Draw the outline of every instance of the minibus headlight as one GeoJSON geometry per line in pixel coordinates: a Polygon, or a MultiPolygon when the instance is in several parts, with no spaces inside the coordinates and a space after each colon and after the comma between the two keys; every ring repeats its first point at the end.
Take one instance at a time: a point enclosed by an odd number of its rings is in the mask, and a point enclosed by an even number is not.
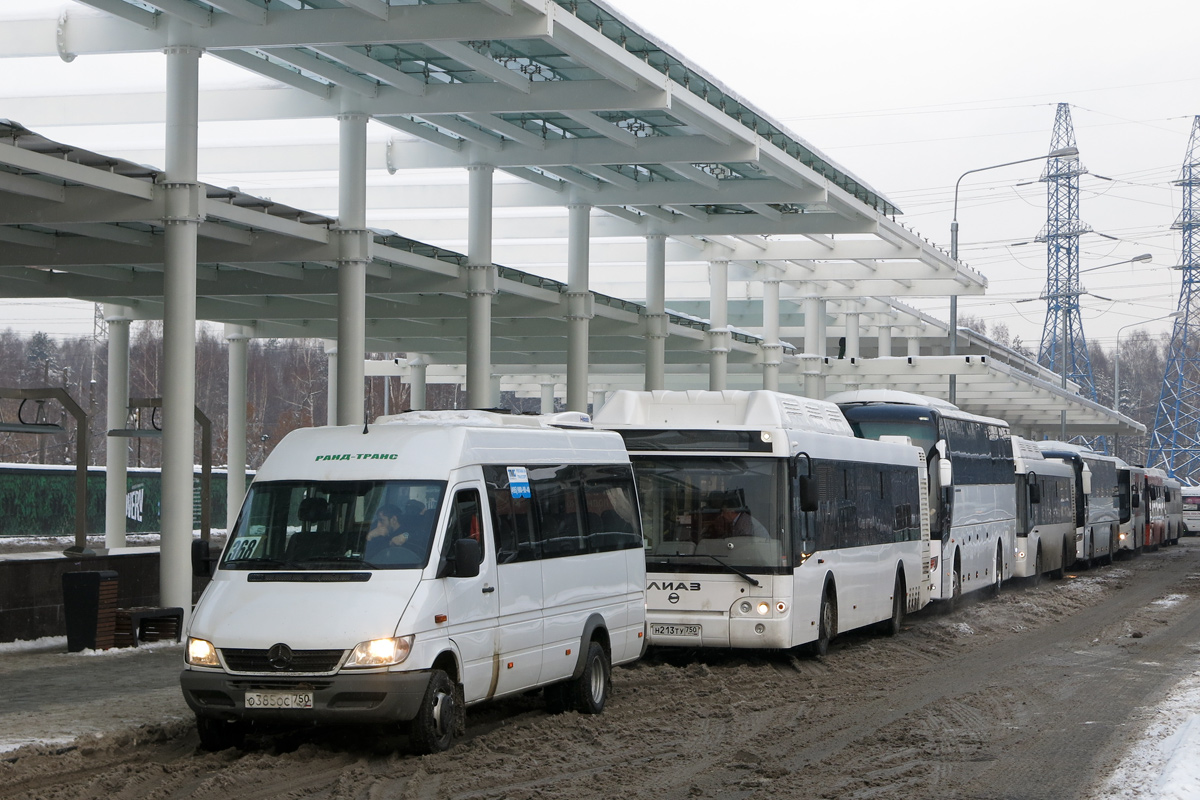
{"type": "Polygon", "coordinates": [[[215,647],[208,641],[201,639],[189,637],[187,642],[186,663],[192,666],[215,667],[220,666],[215,647]]]}
{"type": "Polygon", "coordinates": [[[414,637],[410,636],[370,640],[358,644],[352,653],[345,666],[349,668],[357,668],[390,666],[401,663],[406,659],[410,652],[414,637]]]}
{"type": "Polygon", "coordinates": [[[765,602],[760,602],[757,607],[757,611],[759,615],[767,615],[770,611],[770,605],[765,602]]]}

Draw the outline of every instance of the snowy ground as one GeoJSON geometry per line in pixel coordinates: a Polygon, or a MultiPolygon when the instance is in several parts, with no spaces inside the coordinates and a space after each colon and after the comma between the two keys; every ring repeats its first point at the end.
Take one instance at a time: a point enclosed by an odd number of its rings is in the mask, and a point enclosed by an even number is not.
{"type": "Polygon", "coordinates": [[[1139,742],[1131,748],[1098,795],[1096,800],[1194,800],[1200,797],[1200,660],[1194,672],[1176,686],[1156,709],[1154,718],[1139,742]]]}

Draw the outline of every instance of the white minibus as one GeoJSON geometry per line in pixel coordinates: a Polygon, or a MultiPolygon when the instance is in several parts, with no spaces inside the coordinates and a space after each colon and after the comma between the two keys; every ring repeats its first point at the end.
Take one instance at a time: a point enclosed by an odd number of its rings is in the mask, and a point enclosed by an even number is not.
{"type": "Polygon", "coordinates": [[[930,593],[924,454],[909,443],[856,440],[836,405],[771,391],[617,391],[595,415],[595,426],[617,431],[624,437],[635,471],[646,539],[648,627],[650,644],[689,647],[789,648],[806,644],[819,655],[827,651],[830,640],[839,633],[880,622],[888,633],[898,633],[905,614],[925,606],[930,593]]]}
{"type": "Polygon", "coordinates": [[[286,435],[258,471],[222,555],[210,559],[204,542],[193,546],[193,568],[212,577],[191,615],[181,684],[186,701],[195,713],[202,745],[210,750],[239,745],[246,732],[278,725],[373,723],[405,726],[418,752],[444,751],[463,730],[465,706],[544,687],[548,709],[600,713],[609,695],[612,665],[635,661],[644,649],[645,568],[638,508],[629,460],[619,435],[594,430],[585,415],[515,416],[479,411],[441,411],[383,417],[373,425],[306,429],[286,435]]]}

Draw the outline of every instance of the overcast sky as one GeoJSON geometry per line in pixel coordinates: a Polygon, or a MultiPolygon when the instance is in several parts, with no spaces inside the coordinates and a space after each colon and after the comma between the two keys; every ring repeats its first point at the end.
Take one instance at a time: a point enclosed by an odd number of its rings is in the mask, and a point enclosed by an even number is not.
{"type": "MultiPolygon", "coordinates": [[[[1085,289],[1120,303],[1086,296],[1081,301],[1086,337],[1111,345],[1119,327],[1165,315],[1177,307],[1180,236],[1170,228],[1181,208],[1177,179],[1194,116],[1200,112],[1200,71],[1195,70],[1192,38],[1200,18],[1195,2],[1152,0],[1140,3],[1070,0],[990,4],[929,0],[907,3],[850,1],[827,3],[774,0],[609,0],[612,5],[891,199],[905,212],[900,220],[948,250],[954,181],[966,170],[1047,153],[1058,102],[1069,102],[1082,161],[1090,173],[1081,179],[1081,219],[1096,231],[1080,240],[1084,270],[1151,252],[1153,262],[1100,269],[1083,276],[1085,289]]],[[[959,313],[1003,322],[1036,350],[1046,306],[1036,299],[1045,286],[1045,245],[1033,241],[1046,222],[1046,185],[1037,181],[1042,165],[1034,163],[990,171],[964,179],[959,197],[960,258],[990,278],[988,297],[961,299],[959,313]]],[[[65,64],[55,59],[0,61],[0,97],[41,92],[79,91],[100,82],[102,59],[92,57],[65,64]]],[[[90,331],[91,307],[73,316],[61,304],[33,312],[34,324],[53,332],[90,331]]],[[[125,89],[161,87],[160,55],[145,55],[146,68],[124,69],[125,89]]],[[[74,128],[62,139],[98,150],[122,136],[145,136],[145,130],[112,133],[74,128]]],[[[945,300],[913,302],[945,319],[945,300]]],[[[202,77],[225,67],[212,58],[202,60],[202,77]]],[[[19,0],[26,5],[57,9],[61,0],[19,0]]],[[[15,321],[21,309],[8,307],[0,324],[15,321]]],[[[0,18],[11,11],[18,0],[0,0],[0,18]]],[[[1147,331],[1167,330],[1168,322],[1147,323],[1147,331]]]]}
{"type": "MultiPolygon", "coordinates": [[[[1179,232],[1170,230],[1182,204],[1179,187],[1173,186],[1182,165],[1194,116],[1200,113],[1200,71],[1196,70],[1194,36],[1200,22],[1200,3],[1157,0],[1135,3],[1108,0],[986,3],[936,0],[903,3],[854,0],[829,3],[765,0],[609,0],[612,4],[893,200],[905,213],[900,219],[948,250],[955,180],[967,170],[1048,153],[1057,103],[1069,103],[1082,161],[1091,174],[1081,178],[1081,221],[1121,242],[1093,234],[1081,238],[1081,267],[1101,266],[1151,252],[1152,263],[1105,268],[1082,276],[1085,289],[1123,303],[1084,297],[1080,302],[1086,336],[1111,344],[1120,326],[1175,311],[1179,288],[1179,232]]],[[[1042,165],[1034,162],[966,177],[959,191],[960,258],[989,277],[988,297],[960,299],[960,313],[1004,321],[1036,350],[1044,320],[1044,302],[1009,303],[1012,299],[1036,298],[1045,287],[1046,249],[1033,240],[1046,224],[1046,184],[1037,182],[1042,165]]],[[[940,316],[947,317],[946,303],[920,303],[940,316]]],[[[1165,322],[1147,324],[1147,330],[1167,329],[1165,322]]]]}

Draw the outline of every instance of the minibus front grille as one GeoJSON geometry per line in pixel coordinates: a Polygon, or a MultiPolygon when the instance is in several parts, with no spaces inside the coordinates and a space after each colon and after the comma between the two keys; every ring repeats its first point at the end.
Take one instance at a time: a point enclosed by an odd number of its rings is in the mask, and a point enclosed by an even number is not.
{"type": "Polygon", "coordinates": [[[237,673],[268,674],[318,674],[335,672],[345,655],[344,650],[300,650],[292,651],[290,660],[281,666],[278,658],[273,659],[269,650],[259,649],[235,649],[225,648],[220,651],[228,670],[237,673]]]}

